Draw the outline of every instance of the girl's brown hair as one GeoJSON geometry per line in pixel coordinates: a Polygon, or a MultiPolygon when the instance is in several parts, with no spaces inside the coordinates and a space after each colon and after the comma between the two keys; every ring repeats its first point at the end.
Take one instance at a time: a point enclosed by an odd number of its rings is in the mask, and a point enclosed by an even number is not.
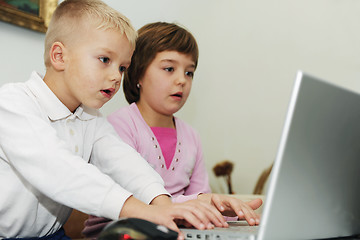
{"type": "Polygon", "coordinates": [[[151,23],[144,26],[138,30],[138,37],[136,41],[136,47],[132,57],[131,63],[124,77],[123,89],[126,99],[129,104],[136,102],[140,99],[140,90],[137,85],[139,81],[144,75],[147,68],[151,63],[155,57],[157,53],[165,51],[176,51],[185,54],[189,54],[193,59],[196,68],[199,54],[198,47],[195,39],[190,32],[176,24],[163,22],[154,22],[156,23],[151,23]]]}

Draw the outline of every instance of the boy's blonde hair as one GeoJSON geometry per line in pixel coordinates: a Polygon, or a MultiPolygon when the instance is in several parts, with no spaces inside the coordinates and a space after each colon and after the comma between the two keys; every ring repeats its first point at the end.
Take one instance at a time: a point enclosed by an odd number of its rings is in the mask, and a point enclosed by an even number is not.
{"type": "Polygon", "coordinates": [[[47,68],[50,66],[50,59],[49,52],[51,47],[54,42],[61,42],[64,44],[71,43],[73,37],[76,36],[77,32],[87,24],[95,26],[98,29],[112,29],[119,30],[122,34],[124,33],[133,48],[135,48],[135,42],[137,37],[137,33],[133,26],[131,25],[130,20],[119,12],[99,0],[65,0],[58,6],[54,12],[47,31],[45,39],[45,44],[44,61],[47,68]]]}

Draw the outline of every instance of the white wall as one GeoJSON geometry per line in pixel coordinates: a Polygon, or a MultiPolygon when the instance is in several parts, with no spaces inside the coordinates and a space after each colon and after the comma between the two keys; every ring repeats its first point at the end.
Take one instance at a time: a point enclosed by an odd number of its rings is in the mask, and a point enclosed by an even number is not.
{"type": "MultiPolygon", "coordinates": [[[[296,71],[300,69],[335,83],[360,92],[360,0],[226,0],[222,1],[218,0],[136,0],[130,1],[104,0],[110,5],[129,17],[136,28],[153,21],[167,21],[180,23],[188,28],[197,38],[200,49],[199,66],[195,76],[192,92],[188,102],[178,115],[197,129],[201,134],[207,166],[210,173],[214,164],[224,159],[229,159],[235,163],[233,182],[235,193],[251,193],[260,172],[272,162],[275,156],[296,71]]],[[[0,85],[12,81],[25,81],[33,69],[44,73],[42,56],[44,35],[0,21],[0,85]]],[[[126,105],[121,91],[117,96],[104,107],[103,111],[106,115],[121,106],[126,105]]],[[[212,185],[217,189],[216,180],[212,175],[212,185]]]]}

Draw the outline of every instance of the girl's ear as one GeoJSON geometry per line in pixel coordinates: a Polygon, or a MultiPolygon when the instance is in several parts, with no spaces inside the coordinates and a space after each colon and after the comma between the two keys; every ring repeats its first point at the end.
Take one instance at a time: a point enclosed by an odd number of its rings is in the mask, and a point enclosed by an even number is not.
{"type": "Polygon", "coordinates": [[[140,79],[139,79],[137,87],[140,88],[141,88],[143,82],[143,78],[142,78],[140,79]]]}
{"type": "Polygon", "coordinates": [[[60,42],[54,42],[51,47],[50,52],[50,61],[53,68],[59,71],[64,70],[65,66],[64,59],[64,54],[65,46],[60,42]]]}

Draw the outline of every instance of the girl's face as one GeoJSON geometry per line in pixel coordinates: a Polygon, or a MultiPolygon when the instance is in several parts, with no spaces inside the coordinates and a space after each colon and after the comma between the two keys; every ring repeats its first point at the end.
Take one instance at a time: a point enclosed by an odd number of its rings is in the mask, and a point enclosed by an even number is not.
{"type": "Polygon", "coordinates": [[[157,53],[157,54],[146,70],[144,76],[139,82],[141,86],[140,89],[140,98],[137,104],[142,108],[146,108],[148,112],[152,112],[152,114],[166,116],[171,116],[180,109],[185,103],[189,95],[191,89],[193,77],[195,69],[195,63],[192,59],[191,55],[187,55],[176,51],[165,51],[157,53]]]}

